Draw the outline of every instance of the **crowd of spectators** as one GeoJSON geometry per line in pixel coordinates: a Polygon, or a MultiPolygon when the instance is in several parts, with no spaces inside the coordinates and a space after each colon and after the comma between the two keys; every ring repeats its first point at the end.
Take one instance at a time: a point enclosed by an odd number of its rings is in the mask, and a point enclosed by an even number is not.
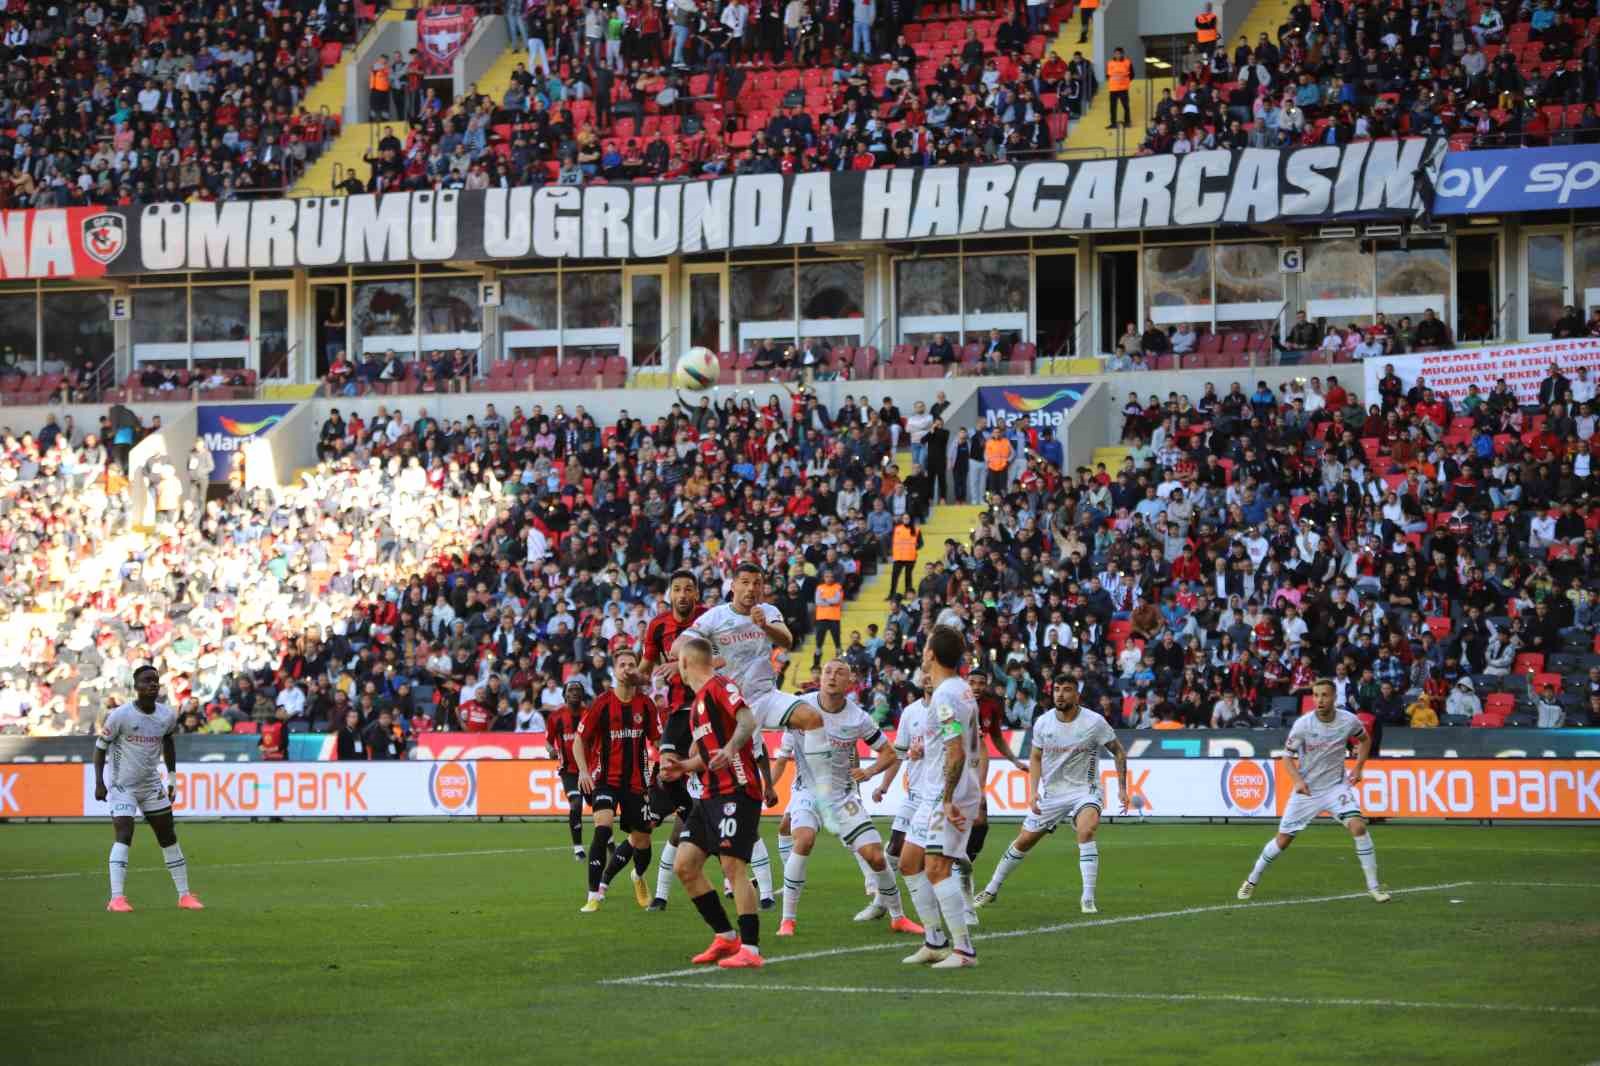
{"type": "MultiPolygon", "coordinates": [[[[1296,312],[1295,319],[1279,337],[1268,332],[1235,331],[1241,365],[1297,364],[1306,362],[1327,363],[1359,362],[1393,355],[1449,349],[1454,344],[1449,328],[1431,307],[1418,316],[1401,315],[1392,323],[1385,312],[1378,312],[1371,323],[1348,322],[1343,328],[1333,321],[1311,321],[1303,310],[1296,312]]],[[[1147,318],[1142,332],[1129,320],[1105,365],[1106,371],[1119,372],[1192,368],[1199,365],[1194,358],[1209,352],[1222,352],[1223,335],[1203,332],[1187,321],[1166,328],[1147,318]]],[[[1575,309],[1568,307],[1560,325],[1559,337],[1591,335],[1600,337],[1600,308],[1589,323],[1572,319],[1575,309]]]]}
{"type": "MultiPolygon", "coordinates": [[[[1046,4],[1013,3],[1009,18],[961,17],[961,38],[922,44],[913,4],[836,1],[812,6],[804,0],[729,0],[721,5],[672,0],[666,6],[635,0],[615,7],[542,4],[506,18],[529,47],[528,62],[517,64],[506,97],[495,101],[473,88],[451,103],[422,88],[402,107],[407,127],[386,126],[368,159],[370,177],[348,176],[346,192],[677,179],[711,175],[968,164],[1041,155],[1053,150],[1095,90],[1093,67],[1080,53],[1069,61],[1044,50],[1046,4]],[[849,16],[872,27],[846,41],[840,35],[849,16]]],[[[396,56],[380,80],[395,85],[396,56]]],[[[380,113],[387,114],[395,91],[385,90],[380,113]]]]}
{"type": "Polygon", "coordinates": [[[309,113],[300,106],[307,90],[359,37],[358,15],[351,3],[332,0],[201,0],[181,4],[127,0],[81,3],[8,0],[0,15],[0,209],[233,198],[259,189],[281,193],[338,130],[337,116],[309,113]]]}
{"type": "Polygon", "coordinates": [[[1120,726],[1167,728],[1287,724],[1298,714],[1315,676],[1334,677],[1338,705],[1390,725],[1600,725],[1600,490],[1594,375],[1588,368],[1569,375],[1551,368],[1533,405],[1520,406],[1504,382],[1455,404],[1426,385],[1388,374],[1366,408],[1333,378],[1276,391],[1266,386],[1127,400],[1124,436],[1132,451],[1123,468],[1063,471],[1021,424],[1008,432],[1019,458],[969,545],[947,544],[945,564],[922,576],[914,594],[897,603],[884,631],[849,643],[867,676],[893,678],[885,705],[898,708],[914,696],[907,672],[933,624],[958,624],[975,643],[975,664],[1016,729],[1051,704],[1050,681],[1064,670],[1078,677],[1088,701],[1120,726]]]}
{"type": "Polygon", "coordinates": [[[1456,148],[1585,143],[1600,143],[1600,29],[1594,0],[1499,0],[1493,3],[1446,0],[1409,4],[1327,0],[1296,3],[1273,38],[1262,32],[1254,43],[1241,36],[1232,50],[1219,41],[1192,44],[1180,60],[1177,91],[1164,91],[1147,126],[1140,153],[1182,153],[1203,149],[1338,144],[1369,138],[1434,134],[1449,137],[1456,148]]]}

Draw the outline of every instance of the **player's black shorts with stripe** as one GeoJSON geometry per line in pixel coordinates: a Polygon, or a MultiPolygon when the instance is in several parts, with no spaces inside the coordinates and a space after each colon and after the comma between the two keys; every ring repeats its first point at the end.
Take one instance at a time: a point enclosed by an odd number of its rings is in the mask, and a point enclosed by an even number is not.
{"type": "Polygon", "coordinates": [[[749,862],[759,835],[761,811],[761,802],[746,795],[704,797],[694,803],[685,827],[685,839],[709,855],[727,856],[749,862]]]}
{"type": "Polygon", "coordinates": [[[576,771],[560,773],[560,779],[563,791],[568,797],[577,792],[588,805],[593,806],[592,794],[581,792],[578,781],[578,775],[576,771]]]}
{"type": "Polygon", "coordinates": [[[649,814],[655,824],[663,824],[676,816],[687,821],[695,802],[689,791],[686,777],[673,781],[665,781],[657,774],[651,788],[649,796],[649,814]]]}
{"type": "Polygon", "coordinates": [[[590,800],[593,811],[612,810],[616,812],[623,832],[649,832],[651,825],[645,799],[641,794],[602,784],[598,784],[590,800]]]}

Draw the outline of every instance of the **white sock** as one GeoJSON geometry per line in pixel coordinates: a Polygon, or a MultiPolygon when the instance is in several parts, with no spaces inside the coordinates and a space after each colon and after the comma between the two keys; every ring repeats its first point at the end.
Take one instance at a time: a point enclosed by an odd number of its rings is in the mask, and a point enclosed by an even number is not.
{"type": "Polygon", "coordinates": [[[1377,889],[1379,885],[1377,866],[1375,855],[1375,846],[1369,833],[1354,838],[1354,847],[1365,877],[1368,889],[1377,889]]]}
{"type": "Polygon", "coordinates": [[[760,899],[769,899],[773,897],[773,883],[769,852],[763,840],[758,838],[753,849],[751,867],[754,878],[757,883],[760,899]]]}
{"type": "Polygon", "coordinates": [[[111,847],[109,858],[110,889],[112,898],[123,896],[130,852],[130,845],[116,842],[111,847]]]}
{"type": "Polygon", "coordinates": [[[1268,866],[1276,859],[1281,852],[1275,837],[1269,840],[1262,850],[1248,879],[1251,884],[1258,884],[1268,866]]]}
{"type": "Polygon", "coordinates": [[[162,849],[164,860],[179,896],[186,895],[189,891],[187,864],[180,846],[176,844],[162,849]]]}
{"type": "Polygon", "coordinates": [[[877,901],[884,905],[893,919],[898,919],[904,917],[903,904],[894,871],[886,865],[882,871],[872,871],[877,890],[877,901]]]}
{"type": "Polygon", "coordinates": [[[927,945],[937,948],[945,946],[947,940],[941,922],[941,910],[937,895],[925,872],[920,872],[906,877],[906,884],[918,913],[919,922],[924,926],[927,945]]]}
{"type": "Polygon", "coordinates": [[[859,851],[853,851],[852,853],[864,878],[864,884],[872,886],[876,884],[876,873],[864,858],[859,851]]]}
{"type": "Polygon", "coordinates": [[[1082,881],[1082,894],[1084,898],[1091,899],[1095,897],[1099,868],[1098,846],[1095,840],[1078,844],[1080,873],[1082,881]]]}
{"type": "Polygon", "coordinates": [[[986,891],[992,895],[997,895],[1004,882],[1027,857],[1027,852],[1018,851],[1015,847],[1008,845],[987,886],[986,891]]]}
{"type": "Polygon", "coordinates": [[[783,919],[792,920],[797,917],[798,903],[805,886],[807,865],[809,854],[791,853],[784,866],[783,919]]]}
{"type": "Polygon", "coordinates": [[[676,845],[669,842],[661,851],[654,898],[666,901],[669,896],[671,883],[675,880],[674,869],[676,845]]]}
{"type": "Polygon", "coordinates": [[[778,837],[778,848],[780,860],[780,864],[787,868],[788,860],[793,848],[793,838],[791,835],[780,833],[778,837]]]}
{"type": "Polygon", "coordinates": [[[966,921],[967,902],[959,877],[948,877],[933,887],[945,925],[953,942],[955,949],[969,955],[975,954],[966,921]]]}

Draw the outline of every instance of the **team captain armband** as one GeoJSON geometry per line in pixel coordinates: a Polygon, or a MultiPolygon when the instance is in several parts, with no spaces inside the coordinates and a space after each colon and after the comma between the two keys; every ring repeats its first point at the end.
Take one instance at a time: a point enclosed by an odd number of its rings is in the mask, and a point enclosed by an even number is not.
{"type": "Polygon", "coordinates": [[[948,706],[941,706],[937,712],[941,737],[946,740],[953,739],[960,736],[963,730],[962,724],[956,717],[953,709],[948,706]]]}

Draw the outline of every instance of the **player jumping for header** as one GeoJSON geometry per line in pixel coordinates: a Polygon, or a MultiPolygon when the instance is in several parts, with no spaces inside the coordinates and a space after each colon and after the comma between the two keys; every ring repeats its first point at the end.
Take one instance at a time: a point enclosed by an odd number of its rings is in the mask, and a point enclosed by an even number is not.
{"type": "Polygon", "coordinates": [[[146,664],[134,672],[135,701],[119,706],[109,714],[96,741],[94,761],[96,800],[109,802],[115,838],[109,859],[111,897],[106,910],[123,914],[134,910],[125,896],[125,881],[136,816],[142,812],[155,835],[178,895],[180,909],[201,910],[204,906],[189,889],[187,863],[177,840],[172,806],[176,796],[176,755],[174,737],[178,728],[178,715],[172,707],[157,700],[161,677],[155,668],[146,664]],[[157,766],[164,760],[168,784],[163,787],[157,766]],[[108,788],[105,771],[109,761],[111,778],[108,788]]]}

